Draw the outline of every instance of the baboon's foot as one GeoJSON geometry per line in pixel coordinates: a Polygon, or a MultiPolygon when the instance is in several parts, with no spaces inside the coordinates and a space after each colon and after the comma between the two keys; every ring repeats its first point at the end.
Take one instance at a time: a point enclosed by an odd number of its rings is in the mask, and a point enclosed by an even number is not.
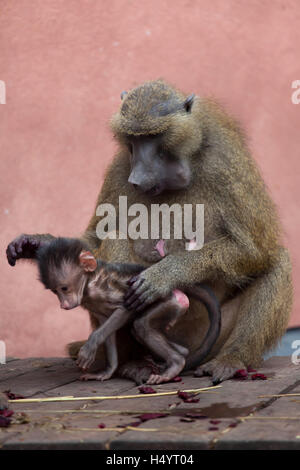
{"type": "Polygon", "coordinates": [[[146,385],[158,384],[168,382],[171,380],[168,376],[157,374],[151,374],[149,378],[146,383],[148,384],[146,385]]]}
{"type": "Polygon", "coordinates": [[[102,381],[110,379],[113,375],[114,371],[109,370],[105,370],[97,373],[86,373],[80,376],[80,380],[84,381],[93,380],[102,381]]]}
{"type": "Polygon", "coordinates": [[[184,357],[178,356],[170,366],[163,372],[158,374],[159,373],[152,373],[147,381],[147,384],[156,384],[165,383],[170,381],[175,377],[179,375],[183,369],[185,365],[185,361],[184,357]]]}
{"type": "Polygon", "coordinates": [[[138,361],[132,361],[125,364],[119,368],[118,372],[118,376],[124,377],[134,381],[138,385],[140,385],[147,382],[150,376],[155,372],[159,373],[161,371],[158,369],[154,371],[153,366],[149,361],[143,360],[138,361]]]}
{"type": "Polygon", "coordinates": [[[194,375],[198,377],[205,376],[211,376],[213,384],[215,385],[225,380],[227,380],[233,377],[237,371],[237,370],[246,369],[246,366],[241,361],[237,360],[234,361],[223,358],[218,359],[216,358],[200,366],[195,370],[194,375]]]}
{"type": "Polygon", "coordinates": [[[170,382],[175,376],[176,378],[178,374],[173,374],[175,373],[169,374],[165,374],[165,373],[163,374],[151,374],[149,378],[146,383],[148,384],[146,385],[153,385],[170,382]]]}

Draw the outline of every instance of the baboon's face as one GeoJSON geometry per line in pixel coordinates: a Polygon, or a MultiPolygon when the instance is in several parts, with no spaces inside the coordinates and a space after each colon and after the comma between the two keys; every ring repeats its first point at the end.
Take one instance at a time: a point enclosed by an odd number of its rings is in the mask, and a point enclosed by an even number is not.
{"type": "Polygon", "coordinates": [[[154,196],[160,194],[166,190],[179,190],[184,188],[190,183],[190,169],[188,163],[172,153],[164,146],[163,135],[149,135],[147,136],[130,136],[128,143],[131,161],[131,170],[128,181],[136,188],[150,196],[154,196]]]}
{"type": "Polygon", "coordinates": [[[49,287],[57,296],[62,309],[69,310],[75,308],[80,305],[86,281],[86,276],[82,269],[78,266],[72,263],[66,262],[62,262],[60,268],[51,267],[51,272],[49,277],[51,284],[49,287]]]}

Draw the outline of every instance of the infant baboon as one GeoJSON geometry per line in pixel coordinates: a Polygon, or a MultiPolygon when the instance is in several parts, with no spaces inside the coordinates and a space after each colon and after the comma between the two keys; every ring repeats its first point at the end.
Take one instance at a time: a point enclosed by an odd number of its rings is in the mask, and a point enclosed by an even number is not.
{"type": "MultiPolygon", "coordinates": [[[[133,276],[141,272],[146,268],[136,264],[106,263],[94,257],[87,246],[80,239],[57,238],[39,249],[37,255],[40,278],[45,287],[55,293],[59,299],[61,308],[69,310],[80,305],[85,308],[95,316],[101,326],[93,331],[88,340],[80,350],[77,361],[78,366],[85,370],[89,368],[95,360],[98,347],[105,342],[107,358],[107,366],[105,370],[95,373],[85,373],[80,379],[108,380],[116,371],[119,366],[115,332],[127,323],[132,321],[134,330],[138,331],[138,336],[156,357],[164,360],[166,364],[165,370],[161,373],[152,373],[146,383],[155,384],[169,381],[181,372],[185,365],[185,358],[188,354],[188,349],[167,339],[163,332],[173,326],[189,307],[188,297],[181,291],[176,289],[167,298],[156,303],[137,319],[134,310],[130,311],[124,307],[124,296],[128,289],[128,284],[133,276]]],[[[217,339],[220,328],[220,311],[217,299],[209,289],[204,286],[197,286],[191,294],[206,305],[210,317],[211,327],[203,344],[203,354],[207,354],[217,339]]]]}

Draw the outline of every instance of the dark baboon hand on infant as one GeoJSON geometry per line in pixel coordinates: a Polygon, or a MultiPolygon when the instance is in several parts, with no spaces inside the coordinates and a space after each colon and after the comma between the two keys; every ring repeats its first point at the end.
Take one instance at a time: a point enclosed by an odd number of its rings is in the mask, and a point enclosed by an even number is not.
{"type": "Polygon", "coordinates": [[[157,284],[156,280],[159,276],[159,270],[155,264],[139,275],[132,277],[128,282],[130,287],[125,297],[125,307],[136,312],[140,312],[156,301],[166,297],[173,289],[173,284],[171,281],[171,274],[168,278],[168,282],[157,284]]]}

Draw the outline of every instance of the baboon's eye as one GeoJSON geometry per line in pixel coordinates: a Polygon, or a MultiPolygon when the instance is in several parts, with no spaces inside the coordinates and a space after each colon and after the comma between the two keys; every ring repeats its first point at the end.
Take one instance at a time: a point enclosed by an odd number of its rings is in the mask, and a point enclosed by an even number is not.
{"type": "Polygon", "coordinates": [[[65,286],[60,289],[65,292],[68,290],[68,289],[69,288],[65,286]]]}

